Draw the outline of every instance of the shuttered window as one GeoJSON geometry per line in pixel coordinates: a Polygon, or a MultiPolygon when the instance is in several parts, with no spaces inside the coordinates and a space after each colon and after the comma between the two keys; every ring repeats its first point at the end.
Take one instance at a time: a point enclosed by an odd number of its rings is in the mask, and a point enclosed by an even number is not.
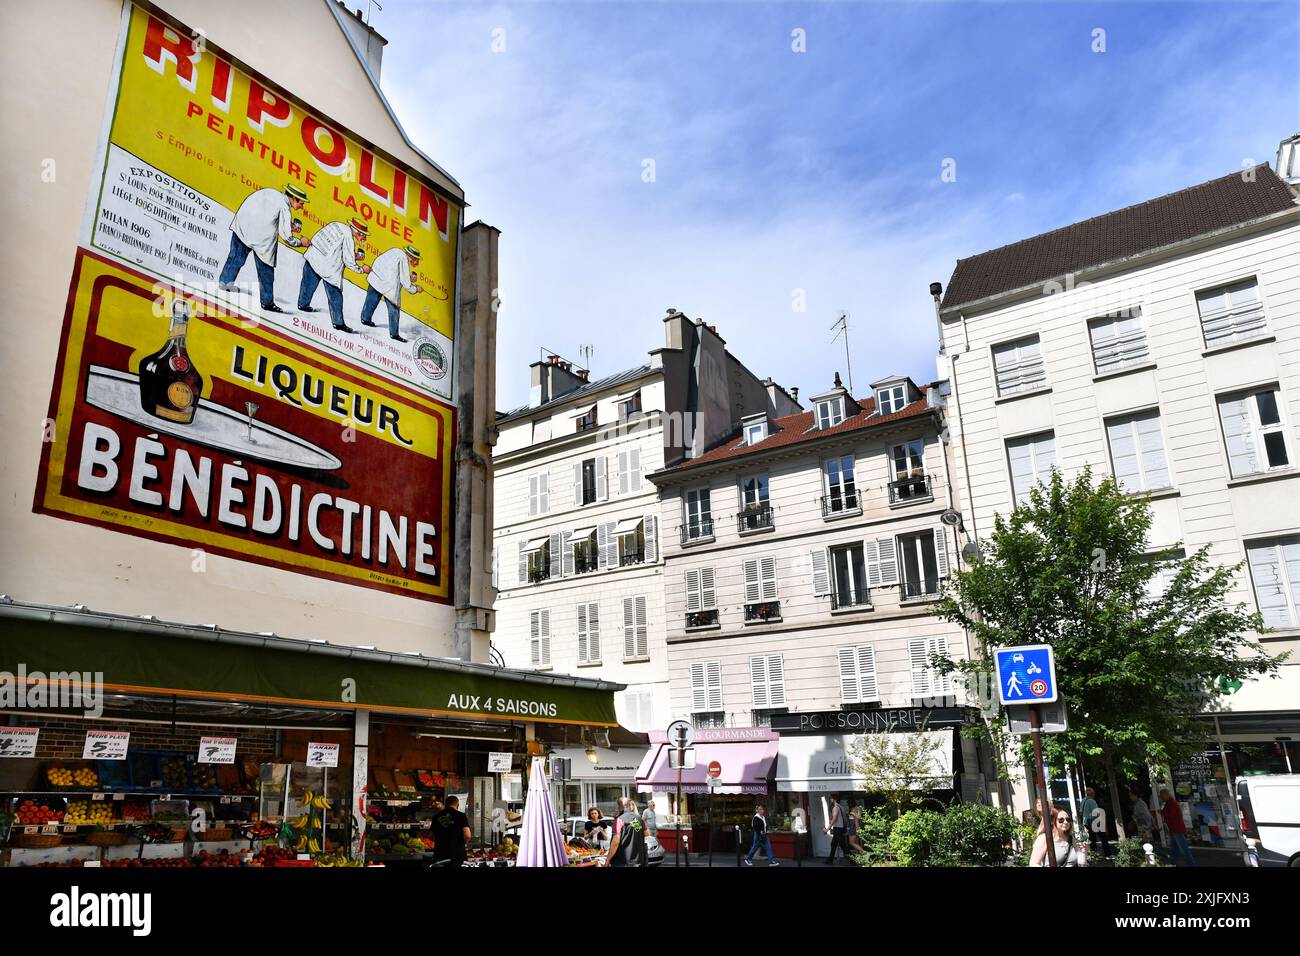
{"type": "Polygon", "coordinates": [[[551,662],[550,651],[550,610],[540,610],[530,612],[530,660],[531,666],[540,668],[549,667],[551,662]]]}
{"type": "Polygon", "coordinates": [[[1105,374],[1144,364],[1148,361],[1149,354],[1145,329],[1139,314],[1126,313],[1093,320],[1088,325],[1096,374],[1105,374]]]}
{"type": "Polygon", "coordinates": [[[864,557],[866,564],[869,587],[894,586],[899,583],[896,541],[892,536],[878,539],[870,539],[863,542],[864,557]]]}
{"type": "Polygon", "coordinates": [[[1252,279],[1196,293],[1197,304],[1206,346],[1210,348],[1261,337],[1267,333],[1267,326],[1256,280],[1252,279]]]}
{"type": "Polygon", "coordinates": [[[549,475],[544,473],[529,476],[529,515],[533,516],[547,513],[549,509],[549,475]]]}
{"type": "Polygon", "coordinates": [[[949,678],[931,666],[932,656],[946,654],[946,637],[930,637],[909,640],[909,647],[913,692],[913,698],[921,698],[945,696],[951,693],[949,678]]]}
{"type": "Polygon", "coordinates": [[[640,658],[648,656],[647,606],[645,596],[625,597],[623,602],[624,622],[624,659],[640,658]]]}
{"type": "Polygon", "coordinates": [[[703,662],[692,662],[690,670],[692,693],[692,712],[717,712],[723,709],[722,696],[721,665],[719,661],[707,661],[703,662]]]}
{"type": "Polygon", "coordinates": [[[1007,441],[1007,446],[1014,501],[1017,506],[1028,501],[1030,489],[1039,482],[1047,480],[1056,461],[1054,435],[1051,431],[1040,434],[1007,441]]]}
{"type": "Polygon", "coordinates": [[[642,483],[641,470],[640,449],[632,448],[619,452],[618,457],[618,486],[620,495],[626,495],[640,492],[642,483]]]}
{"type": "Polygon", "coordinates": [[[1271,389],[1220,398],[1218,404],[1232,477],[1255,474],[1290,466],[1290,453],[1280,412],[1278,391],[1271,389]]]}
{"type": "Polygon", "coordinates": [[[757,709],[784,707],[786,703],[784,683],[784,668],[782,654],[752,656],[750,660],[751,684],[753,699],[753,707],[757,709]]]}
{"type": "Polygon", "coordinates": [[[1274,539],[1252,542],[1247,545],[1248,563],[1257,604],[1266,625],[1271,628],[1300,628],[1300,536],[1293,535],[1274,539]]]}
{"type": "Polygon", "coordinates": [[[1045,369],[1040,348],[1039,336],[1035,335],[1015,341],[995,346],[993,352],[997,388],[1000,395],[1007,395],[1040,387],[1046,383],[1045,369]]]}
{"type": "Polygon", "coordinates": [[[599,603],[581,603],[577,605],[578,639],[578,658],[581,663],[599,662],[600,658],[599,623],[599,603]]]}
{"type": "Polygon", "coordinates": [[[866,644],[839,648],[837,653],[841,688],[842,703],[847,704],[873,702],[879,699],[877,684],[873,645],[866,644]]]}
{"type": "Polygon", "coordinates": [[[690,570],[685,573],[686,589],[686,601],[688,613],[716,609],[716,594],[714,569],[709,567],[690,570]]]}
{"type": "Polygon", "coordinates": [[[746,604],[752,604],[777,600],[775,557],[768,556],[744,562],[744,575],[746,591],[746,604]]]}
{"type": "Polygon", "coordinates": [[[1116,480],[1128,491],[1147,491],[1171,487],[1172,483],[1164,446],[1159,412],[1154,410],[1110,420],[1106,424],[1108,441],[1116,480]]]}

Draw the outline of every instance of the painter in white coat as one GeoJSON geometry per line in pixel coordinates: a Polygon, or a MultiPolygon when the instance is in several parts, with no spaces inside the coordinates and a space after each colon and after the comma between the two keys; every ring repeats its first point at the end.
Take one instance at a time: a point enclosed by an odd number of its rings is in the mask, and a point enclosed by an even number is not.
{"type": "Polygon", "coordinates": [[[348,222],[337,221],[326,224],[312,238],[305,257],[298,299],[298,310],[314,313],[311,301],[318,285],[323,281],[332,325],[337,329],[350,332],[357,331],[345,325],[342,314],[343,298],[342,293],[343,273],[345,268],[353,268],[363,273],[368,272],[368,268],[358,260],[357,246],[365,240],[368,229],[364,221],[355,218],[348,222]]]}
{"type": "Polygon", "coordinates": [[[373,326],[372,316],[380,298],[384,299],[387,309],[390,338],[400,341],[406,341],[399,335],[402,290],[415,295],[421,292],[421,287],[414,283],[415,274],[413,270],[420,260],[420,251],[413,246],[389,249],[376,258],[369,274],[368,291],[361,315],[361,325],[373,326]]]}
{"type": "Polygon", "coordinates": [[[278,242],[282,240],[291,247],[300,247],[303,243],[293,234],[301,228],[292,213],[302,209],[308,197],[304,191],[289,183],[282,192],[271,188],[260,189],[247,196],[237,210],[231,224],[231,247],[219,279],[220,287],[228,291],[237,291],[235,281],[249,254],[253,252],[259,286],[260,304],[263,309],[276,312],[284,311],[276,306],[273,298],[274,272],[277,260],[278,242]]]}

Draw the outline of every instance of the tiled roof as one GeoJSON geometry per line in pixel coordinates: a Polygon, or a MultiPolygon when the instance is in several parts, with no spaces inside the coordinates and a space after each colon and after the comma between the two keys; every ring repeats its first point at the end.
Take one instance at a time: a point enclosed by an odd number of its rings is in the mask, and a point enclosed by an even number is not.
{"type": "Polygon", "coordinates": [[[881,416],[875,416],[875,397],[857,401],[861,410],[837,425],[824,429],[814,429],[814,411],[807,411],[775,419],[769,426],[770,432],[767,438],[754,445],[742,445],[742,433],[737,431],[720,444],[700,456],[685,461],[666,470],[673,474],[690,469],[772,451],[822,439],[826,437],[870,429],[886,423],[923,416],[930,411],[925,393],[927,387],[921,386],[921,398],[895,412],[881,416]]]}
{"type": "Polygon", "coordinates": [[[1297,197],[1266,163],[1255,167],[1249,182],[1242,172],[1235,173],[957,261],[942,302],[945,309],[1059,277],[1294,208],[1297,197]]]}
{"type": "Polygon", "coordinates": [[[497,422],[501,423],[513,418],[540,411],[571,402],[587,394],[594,394],[640,378],[650,372],[651,366],[647,364],[612,375],[600,380],[586,384],[536,407],[525,405],[504,413],[498,413],[497,422]]]}

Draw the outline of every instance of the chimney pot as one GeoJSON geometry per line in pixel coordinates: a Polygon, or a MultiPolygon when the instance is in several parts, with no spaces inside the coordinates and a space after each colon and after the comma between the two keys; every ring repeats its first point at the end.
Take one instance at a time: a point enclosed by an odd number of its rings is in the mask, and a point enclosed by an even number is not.
{"type": "Polygon", "coordinates": [[[937,282],[932,282],[929,286],[930,294],[937,299],[941,294],[943,288],[941,283],[937,282]]]}

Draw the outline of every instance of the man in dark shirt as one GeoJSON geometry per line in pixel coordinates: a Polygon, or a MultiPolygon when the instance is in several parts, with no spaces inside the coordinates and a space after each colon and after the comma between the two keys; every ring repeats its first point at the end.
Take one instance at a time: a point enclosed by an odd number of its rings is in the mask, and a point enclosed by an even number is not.
{"type": "Polygon", "coordinates": [[[456,865],[463,863],[466,858],[466,849],[471,839],[471,833],[467,816],[459,810],[459,798],[453,795],[447,798],[444,809],[435,815],[432,821],[432,832],[435,845],[434,850],[435,862],[447,860],[456,865]]]}

